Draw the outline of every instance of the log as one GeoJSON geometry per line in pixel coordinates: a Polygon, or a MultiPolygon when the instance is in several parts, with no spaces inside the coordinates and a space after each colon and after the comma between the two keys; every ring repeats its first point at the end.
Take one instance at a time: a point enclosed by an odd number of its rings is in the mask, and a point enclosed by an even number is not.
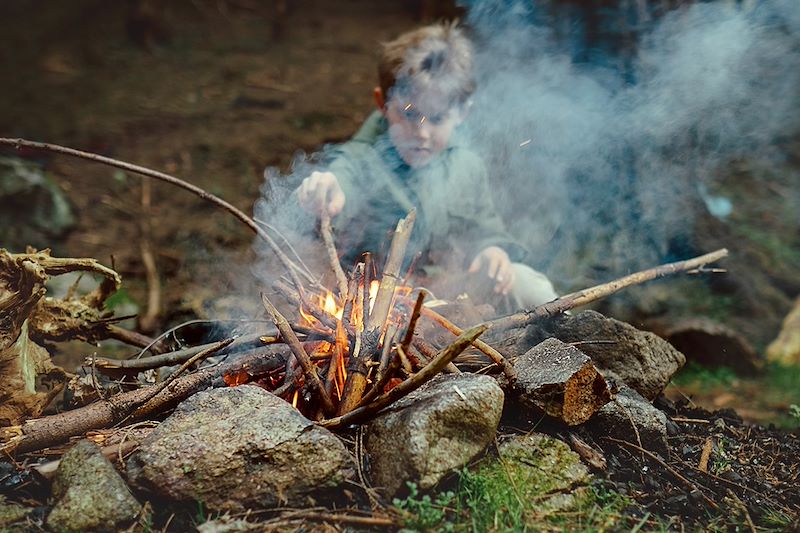
{"type": "Polygon", "coordinates": [[[539,344],[518,359],[515,365],[517,379],[512,388],[522,405],[545,413],[564,422],[568,425],[575,425],[585,422],[599,409],[611,400],[611,394],[608,385],[589,357],[582,353],[576,348],[568,345],[556,339],[550,338],[539,344]]]}
{"type": "Polygon", "coordinates": [[[168,387],[147,401],[155,386],[118,394],[107,400],[98,402],[70,411],[26,422],[21,428],[22,434],[13,438],[3,445],[1,449],[4,453],[17,454],[39,450],[65,442],[72,437],[84,434],[88,431],[110,427],[126,417],[131,405],[141,404],[130,415],[132,419],[140,419],[162,413],[193,394],[210,386],[219,387],[227,386],[223,379],[224,375],[244,371],[252,373],[265,373],[285,366],[287,357],[284,353],[272,353],[265,357],[265,353],[257,353],[226,364],[203,368],[194,373],[177,379],[168,387]],[[143,399],[148,402],[141,405],[143,399]]]}

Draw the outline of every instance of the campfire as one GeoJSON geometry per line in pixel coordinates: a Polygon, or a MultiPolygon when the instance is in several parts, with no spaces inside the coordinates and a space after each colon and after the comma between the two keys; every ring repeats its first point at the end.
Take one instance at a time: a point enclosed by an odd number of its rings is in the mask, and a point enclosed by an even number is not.
{"type": "MultiPolygon", "coordinates": [[[[550,320],[570,320],[564,313],[639,283],[682,272],[710,272],[708,265],[728,255],[724,249],[683,261],[662,265],[557,298],[543,305],[472,325],[427,301],[429,294],[400,272],[415,219],[414,211],[398,222],[382,266],[368,254],[346,271],[341,267],[329,218],[322,218],[320,230],[335,287],[327,287],[283,252],[271,235],[249,217],[218,198],[170,176],[108,159],[104,162],[182,186],[229,210],[267,242],[286,271],[259,295],[274,328],[175,350],[162,340],[123,330],[103,308],[103,301],[120,286],[119,274],[91,259],[53,259],[47,251],[12,254],[0,249],[0,291],[13,295],[0,301],[4,327],[0,340],[0,355],[15,356],[28,345],[72,338],[93,341],[112,338],[143,348],[137,357],[118,360],[93,355],[84,361],[84,374],[73,377],[69,387],[75,399],[71,410],[38,418],[60,385],[37,397],[13,396],[7,406],[8,421],[0,436],[4,453],[17,456],[59,447],[75,437],[88,435],[99,444],[113,442],[112,454],[126,454],[140,444],[115,440],[113,427],[134,425],[172,413],[153,433],[212,389],[245,395],[262,394],[317,431],[330,430],[356,438],[358,451],[364,429],[418,398],[415,391],[428,384],[430,389],[443,384],[467,406],[477,404],[451,378],[489,381],[500,397],[492,438],[505,400],[549,417],[568,427],[582,425],[613,400],[623,416],[630,417],[629,405],[648,407],[682,362],[675,362],[655,381],[648,366],[645,383],[625,382],[630,388],[614,400],[617,390],[594,365],[603,357],[587,357],[591,346],[624,342],[625,332],[610,340],[583,337],[579,327],[568,335],[548,334],[529,345],[530,330],[550,320]],[[92,294],[62,301],[43,298],[47,277],[73,271],[91,271],[105,278],[92,294]],[[142,378],[163,367],[171,370],[162,381],[149,385],[142,378]],[[478,361],[480,372],[498,379],[473,375],[478,361]],[[478,339],[490,329],[491,339],[478,339]],[[475,355],[462,355],[469,348],[475,355]]],[[[147,464],[139,447],[139,459],[128,465],[132,477],[142,477],[141,471],[147,464]]],[[[609,319],[595,313],[582,323],[592,328],[609,319]]],[[[382,487],[389,486],[396,460],[389,458],[382,487]]],[[[51,475],[56,467],[47,463],[35,467],[43,475],[51,475]]],[[[620,423],[612,418],[603,431],[610,435],[620,423]]],[[[642,454],[648,434],[636,434],[642,454]]],[[[592,456],[598,452],[590,446],[577,453],[592,456]]],[[[382,459],[371,457],[374,476],[382,459]]],[[[49,373],[64,381],[64,372],[49,373]]],[[[631,444],[609,436],[611,442],[631,444]]],[[[338,437],[326,432],[340,446],[338,437]]],[[[654,449],[661,444],[656,435],[654,449]]]]}

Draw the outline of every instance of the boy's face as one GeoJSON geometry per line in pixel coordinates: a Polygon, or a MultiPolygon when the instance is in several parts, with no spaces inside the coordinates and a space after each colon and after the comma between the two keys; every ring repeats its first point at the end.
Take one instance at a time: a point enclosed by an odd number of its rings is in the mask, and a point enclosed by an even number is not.
{"type": "Polygon", "coordinates": [[[447,147],[455,127],[461,123],[463,116],[460,106],[454,105],[446,99],[433,94],[422,93],[410,98],[403,95],[392,96],[386,103],[383,111],[388,121],[390,139],[406,164],[413,168],[419,168],[425,166],[447,147]]]}

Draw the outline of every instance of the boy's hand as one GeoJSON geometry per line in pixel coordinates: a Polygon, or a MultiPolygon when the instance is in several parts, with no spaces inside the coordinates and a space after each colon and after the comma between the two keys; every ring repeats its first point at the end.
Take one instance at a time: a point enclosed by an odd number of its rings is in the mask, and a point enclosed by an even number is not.
{"type": "Polygon", "coordinates": [[[305,178],[297,190],[297,195],[299,203],[304,209],[316,215],[320,215],[325,211],[332,217],[340,213],[345,205],[345,195],[341,188],[335,175],[330,172],[318,172],[314,171],[309,177],[305,178]]]}
{"type": "Polygon", "coordinates": [[[490,246],[478,253],[472,262],[468,270],[469,273],[476,273],[485,269],[488,276],[496,282],[494,289],[496,293],[508,294],[515,280],[515,274],[508,254],[502,249],[496,246],[490,246]]]}

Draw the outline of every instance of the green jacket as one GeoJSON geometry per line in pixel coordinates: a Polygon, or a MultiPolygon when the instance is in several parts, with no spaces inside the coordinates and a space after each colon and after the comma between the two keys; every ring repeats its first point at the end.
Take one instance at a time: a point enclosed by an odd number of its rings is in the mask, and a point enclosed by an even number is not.
{"type": "Polygon", "coordinates": [[[413,209],[417,208],[417,219],[406,256],[411,259],[417,252],[422,252],[424,258],[421,264],[454,265],[453,259],[467,264],[484,248],[494,245],[503,248],[515,262],[526,257],[526,251],[507,231],[492,202],[485,165],[476,154],[454,143],[423,168],[413,169],[403,162],[389,139],[386,120],[380,113],[374,112],[351,140],[335,149],[328,170],[335,174],[346,196],[345,209],[334,220],[339,245],[345,260],[353,261],[363,252],[385,253],[396,223],[413,209]]]}

